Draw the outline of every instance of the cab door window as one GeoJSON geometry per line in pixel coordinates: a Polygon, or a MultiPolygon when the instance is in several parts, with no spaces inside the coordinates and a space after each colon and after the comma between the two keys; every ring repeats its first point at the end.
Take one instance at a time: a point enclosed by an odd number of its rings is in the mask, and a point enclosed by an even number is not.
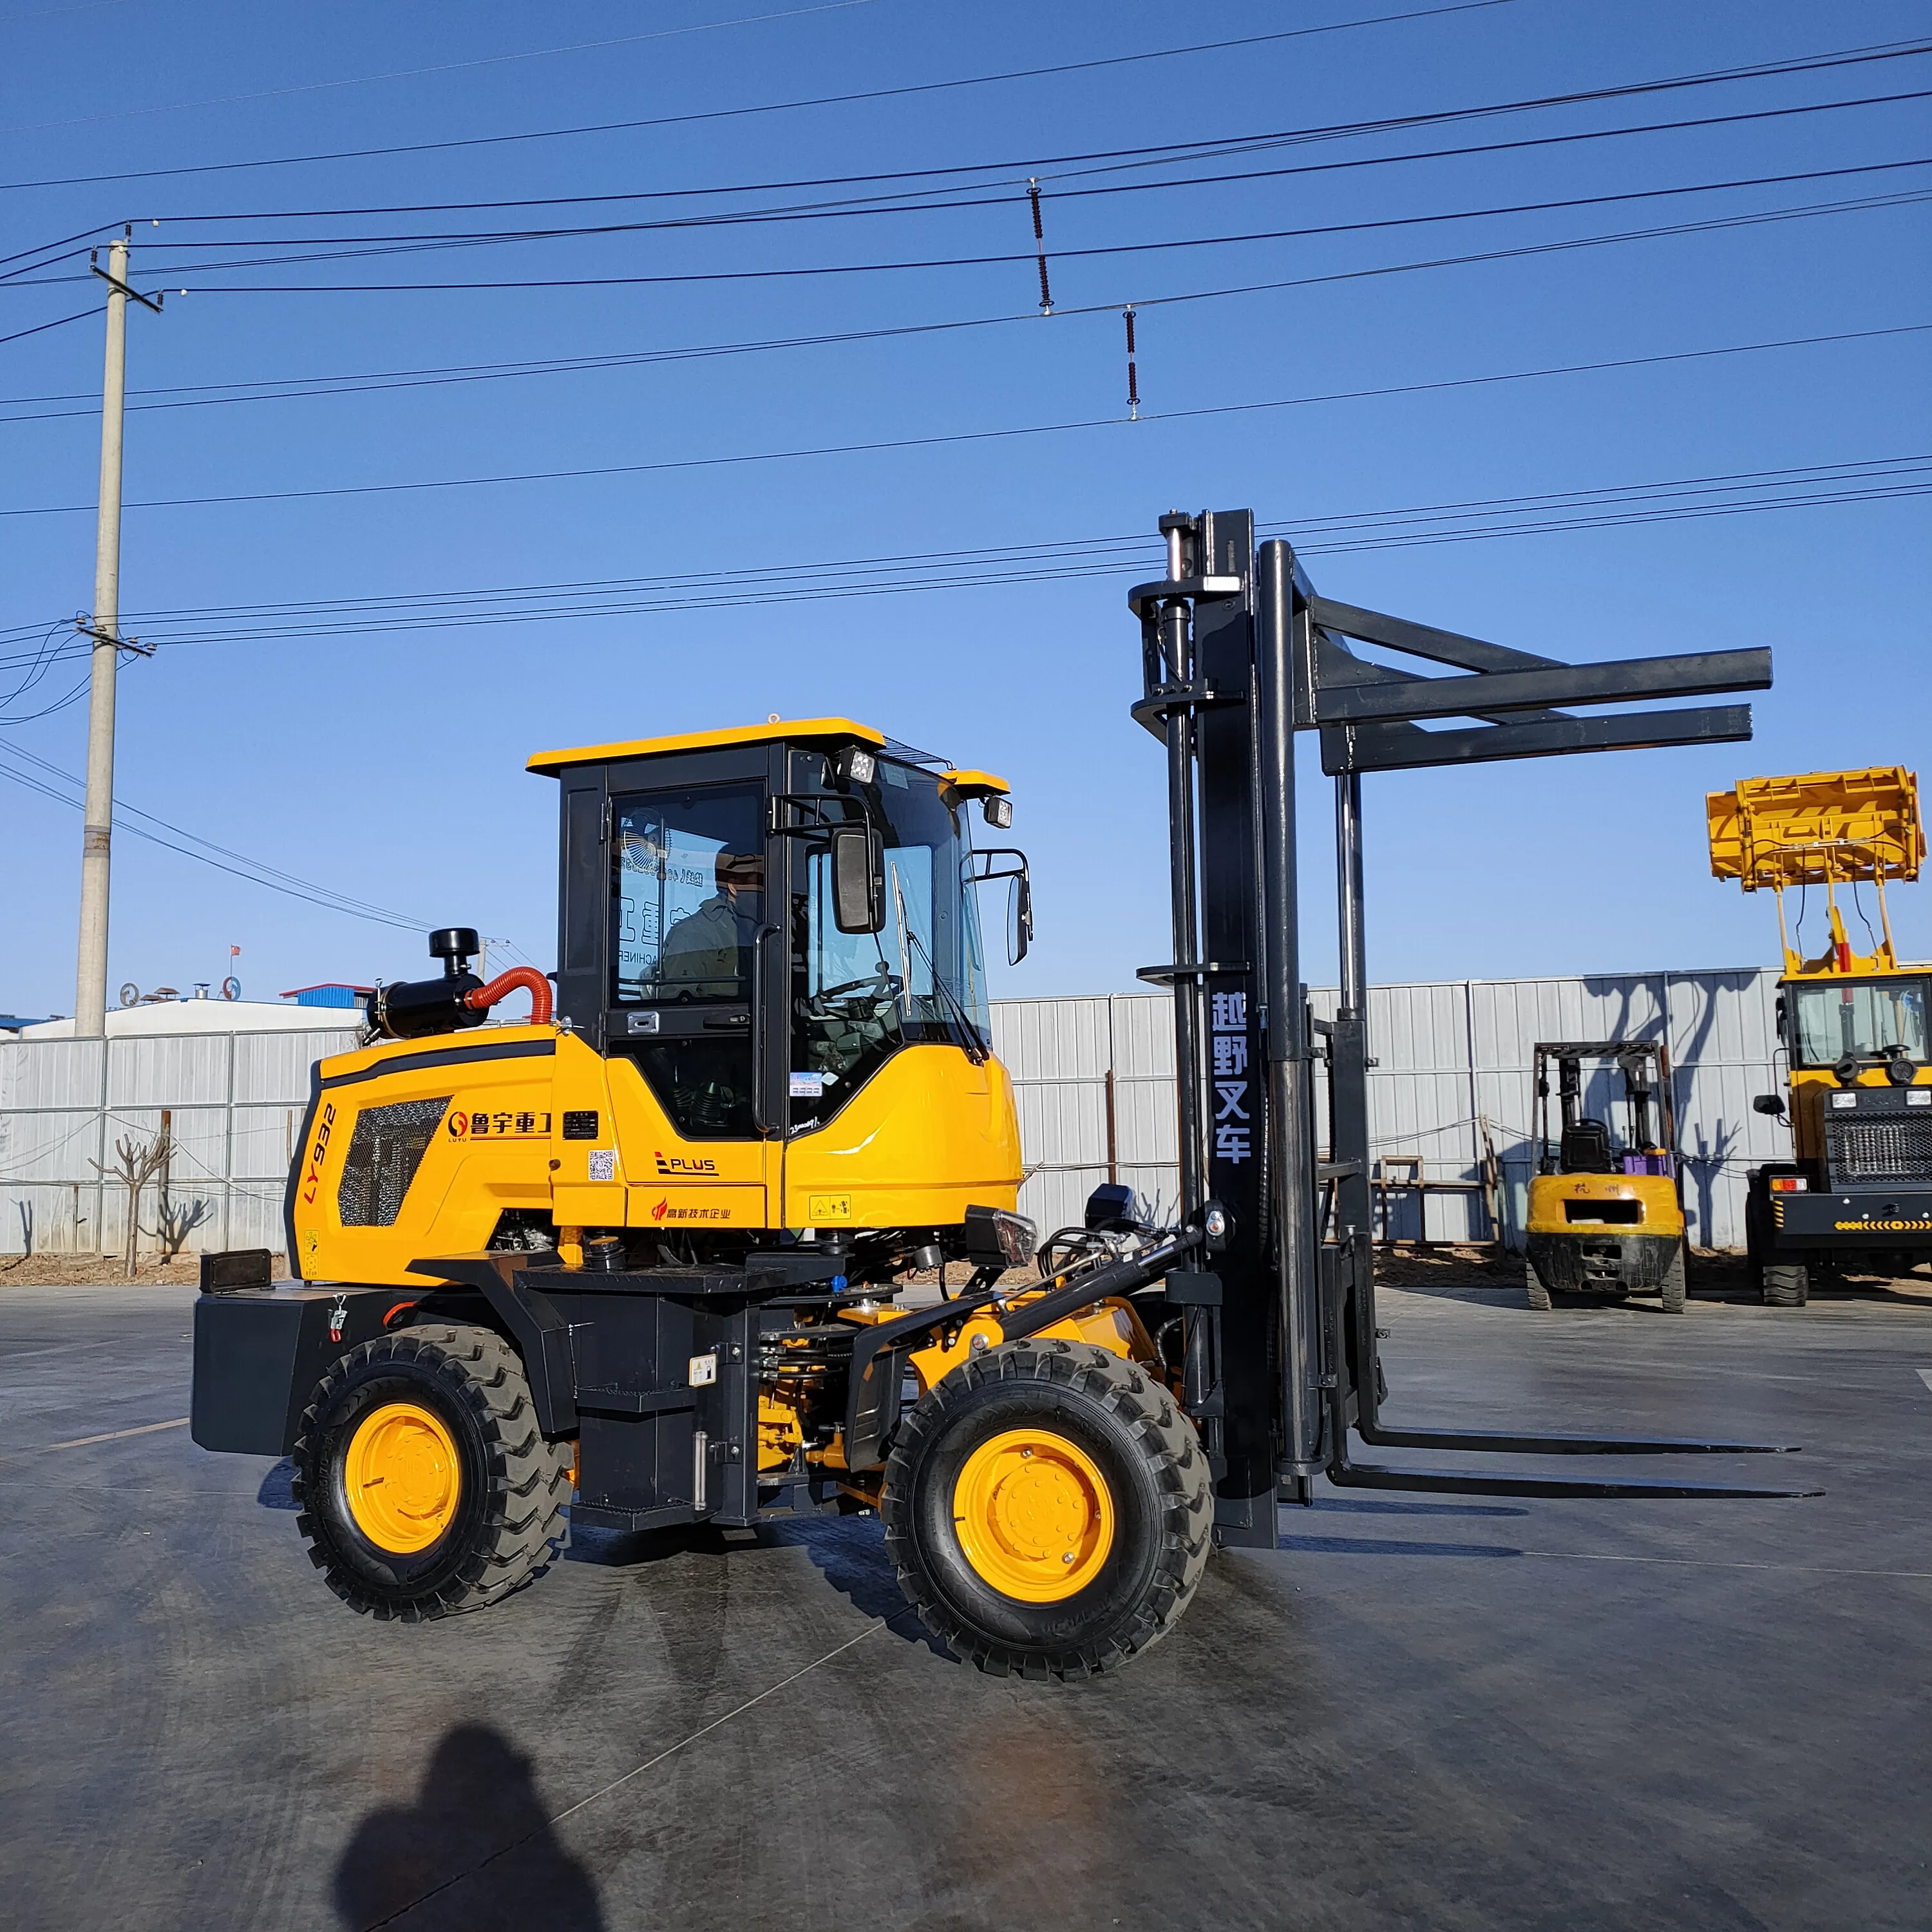
{"type": "Polygon", "coordinates": [[[624,1010],[609,1028],[611,1047],[634,1058],[678,1132],[691,1139],[752,1138],[755,1133],[752,1010],[755,953],[764,919],[764,846],[758,788],[737,786],[621,796],[612,801],[614,896],[611,1004],[624,1010]]]}

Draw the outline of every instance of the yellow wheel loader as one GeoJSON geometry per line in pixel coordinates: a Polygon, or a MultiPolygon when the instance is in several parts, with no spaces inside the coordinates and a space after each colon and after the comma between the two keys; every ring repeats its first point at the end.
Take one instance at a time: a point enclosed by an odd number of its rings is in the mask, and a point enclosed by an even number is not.
{"type": "Polygon", "coordinates": [[[1682,1313],[1686,1298],[1686,1240],[1675,1146],[1675,1119],[1667,1050],[1658,1041],[1619,1040],[1590,1043],[1538,1043],[1534,1050],[1537,1166],[1528,1185],[1526,1284],[1529,1306],[1547,1312],[1555,1293],[1658,1294],[1665,1313],[1682,1313]],[[1586,1066],[1620,1075],[1627,1128],[1618,1146],[1606,1120],[1583,1113],[1586,1066]],[[1550,1121],[1550,1072],[1557,1073],[1559,1132],[1552,1139],[1550,1121]],[[1661,1130],[1661,1144],[1653,1138],[1652,1124],[1661,1130]]]}
{"type": "Polygon", "coordinates": [[[1756,1112],[1786,1120],[1793,1136],[1792,1160],[1759,1166],[1750,1175],[1745,1228],[1750,1270],[1765,1305],[1804,1306],[1813,1284],[1846,1269],[1902,1275],[1932,1258],[1932,1042],[1928,1040],[1932,966],[1898,961],[1886,898],[1886,881],[1916,880],[1927,847],[1914,773],[1899,767],[1748,779],[1706,801],[1712,873],[1737,880],[1744,892],[1771,890],[1777,902],[1784,965],[1776,1008],[1787,1092],[1756,1096],[1756,1112]],[[1821,888],[1826,930],[1821,951],[1807,958],[1802,933],[1812,888],[1821,888]],[[1871,950],[1855,951],[1838,893],[1846,887],[1871,950]],[[1878,928],[1864,920],[1861,884],[1873,885],[1878,928]],[[1801,896],[1796,918],[1787,926],[1784,895],[1795,888],[1801,896]]]}
{"type": "MultiPolygon", "coordinates": [[[[286,1282],[261,1250],[206,1256],[195,1323],[193,1436],[209,1450],[292,1457],[299,1529],[327,1583],[356,1610],[410,1622],[489,1604],[541,1573],[573,1526],[658,1531],[828,1510],[874,1510],[905,1597],[956,1653],[992,1672],[1076,1678],[1121,1664],[1169,1630],[1195,1593],[1212,1542],[1275,1547],[1280,1502],[1310,1500],[1313,1484],[1574,1496],[1767,1494],[1704,1484],[1407,1470],[1354,1460],[1348,1442],[1574,1454],[1706,1453],[1750,1445],[1394,1430],[1382,1418],[1370,1228],[1358,770],[1438,761],[1462,734],[1413,729],[1449,684],[1480,686],[1479,718],[1552,686],[1656,696],[1762,684],[1764,652],[1572,668],[1317,599],[1283,542],[1255,546],[1252,514],[1163,518],[1168,576],[1131,593],[1143,643],[1140,720],[1164,746],[1169,786],[1174,958],[1145,975],[1173,988],[1181,1200],[1173,1224],[1156,1227],[1125,1188],[1097,1189],[1082,1222],[1042,1242],[1016,1208],[1023,1171],[1012,1084],[992,1051],[977,893],[1005,884],[1009,959],[1024,956],[1033,923],[1024,857],[974,837],[1011,825],[1008,787],[838,717],[598,745],[531,759],[560,792],[558,965],[478,980],[473,930],[434,934],[441,976],[382,988],[362,1048],[320,1063],[286,1196],[286,1282]],[[1292,755],[1295,734],[1374,698],[1382,722],[1336,733],[1350,1004],[1333,1023],[1312,1021],[1297,971],[1292,755]],[[1390,631],[1479,675],[1397,685],[1340,641],[1390,631]],[[1329,1059],[1329,1157],[1316,1150],[1312,1058],[1329,1059]],[[526,1022],[484,1024],[502,1001],[528,996],[526,1022]]],[[[1483,757],[1748,734],[1748,713],[1724,707],[1605,720],[1503,725],[1483,757]]]]}

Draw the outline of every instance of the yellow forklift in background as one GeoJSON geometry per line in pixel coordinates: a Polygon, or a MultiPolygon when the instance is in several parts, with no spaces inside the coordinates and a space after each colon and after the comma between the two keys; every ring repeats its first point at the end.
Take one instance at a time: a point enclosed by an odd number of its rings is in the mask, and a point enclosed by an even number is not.
{"type": "Polygon", "coordinates": [[[1553,1293],[1658,1294],[1666,1313],[1682,1314],[1686,1298],[1686,1229],[1676,1152],[1675,1114],[1667,1049],[1658,1041],[1614,1040],[1589,1043],[1539,1043],[1534,1047],[1533,1080],[1536,1111],[1536,1168],[1528,1186],[1526,1287],[1529,1307],[1548,1312],[1553,1293]],[[1582,1112],[1587,1063],[1620,1071],[1628,1123],[1622,1144],[1616,1144],[1606,1121],[1582,1112]],[[1557,1072],[1560,1132],[1554,1141],[1550,1133],[1550,1070],[1557,1072]]]}
{"type": "Polygon", "coordinates": [[[1814,1282],[1846,1269],[1902,1275],[1932,1258],[1932,1058],[1927,1028],[1932,966],[1898,961],[1886,899],[1886,882],[1916,880],[1927,848],[1915,774],[1899,766],[1748,779],[1706,800],[1712,874],[1737,880],[1745,892],[1769,889],[1776,898],[1784,962],[1776,1013],[1789,1093],[1756,1096],[1755,1110],[1786,1120],[1793,1136],[1793,1159],[1756,1168],[1749,1178],[1746,1228],[1751,1275],[1766,1306],[1804,1306],[1814,1282]],[[1808,959],[1802,950],[1806,897],[1813,886],[1822,888],[1828,931],[1823,950],[1808,959]],[[1871,950],[1855,951],[1838,896],[1848,887],[1871,950]],[[1874,886],[1879,928],[1864,919],[1859,886],[1874,886]],[[1787,924],[1784,895],[1795,887],[1801,894],[1797,919],[1787,924]]]}

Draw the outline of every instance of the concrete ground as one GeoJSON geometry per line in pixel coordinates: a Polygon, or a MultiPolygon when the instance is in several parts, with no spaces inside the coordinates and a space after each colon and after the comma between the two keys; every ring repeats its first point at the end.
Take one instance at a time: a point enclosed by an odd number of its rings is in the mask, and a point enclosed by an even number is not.
{"type": "Polygon", "coordinates": [[[1580,1503],[1332,1493],[1284,1516],[1278,1552],[1218,1555],[1190,1613],[1166,1643],[1118,1676],[1071,1688],[988,1682],[939,1654],[902,1608],[872,1519],[821,1519],[724,1540],[586,1538],[549,1576],[494,1611],[411,1629],[354,1617],[314,1575],[295,1533],[284,1466],[198,1451],[186,1432],[190,1294],[177,1287],[7,1288],[0,1315],[0,1921],[21,1928],[1922,1928],[1932,1922],[1932,1300],[1873,1286],[1790,1312],[1703,1299],[1678,1321],[1636,1305],[1528,1313],[1508,1287],[1449,1278],[1386,1292],[1392,1416],[1415,1422],[1713,1434],[1804,1444],[1802,1456],[1730,1463],[1739,1480],[1804,1478],[1828,1492],[1805,1502],[1580,1503]]]}

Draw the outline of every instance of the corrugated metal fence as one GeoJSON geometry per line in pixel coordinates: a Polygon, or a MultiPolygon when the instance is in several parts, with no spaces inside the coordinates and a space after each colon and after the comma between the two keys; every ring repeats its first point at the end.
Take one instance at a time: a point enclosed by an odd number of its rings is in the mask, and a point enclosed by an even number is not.
{"type": "Polygon", "coordinates": [[[282,1246],[281,1204],[284,1178],[298,1136],[314,1060],[352,1048],[358,1036],[352,1028],[323,1030],[149,1036],[110,1040],[22,1040],[0,1043],[0,1252],[125,1252],[128,1191],[93,1165],[113,1166],[116,1141],[152,1143],[166,1112],[172,1149],[164,1192],[152,1184],[142,1199],[142,1252],[158,1251],[164,1228],[184,1250],[282,1246]]]}
{"type": "MultiPolygon", "coordinates": [[[[1530,1088],[1532,1048],[1539,1041],[1664,1038],[1671,1058],[1691,1238],[1699,1246],[1742,1246],[1745,1172],[1757,1162],[1790,1156],[1789,1137],[1781,1124],[1752,1112],[1753,1096],[1777,1088],[1774,971],[1748,968],[1531,980],[1428,982],[1376,987],[1370,995],[1370,1040],[1372,1150],[1392,1184],[1387,1198],[1390,1237],[1415,1239],[1426,1208],[1432,1239],[1487,1238],[1490,1229],[1480,1186],[1486,1141],[1500,1165],[1504,1238],[1520,1246],[1534,1120],[1530,1088]],[[1462,1187],[1424,1194],[1399,1184],[1411,1177],[1462,1187]]],[[[1171,1207],[1178,1187],[1170,1000],[1162,994],[1002,1002],[994,1006],[994,1048],[1016,1078],[1028,1177],[1021,1206],[1046,1228],[1075,1222],[1090,1188],[1113,1177],[1171,1207]]],[[[1586,1110],[1621,1123],[1620,1083],[1603,1069],[1586,1089],[1586,1110]]],[[[1317,1016],[1332,1017],[1336,995],[1324,988],[1311,994],[1317,1016]]],[[[1318,1133],[1325,1132],[1325,1096],[1318,1081],[1318,1133]]]]}
{"type": "MultiPolygon", "coordinates": [[[[1531,1051],[1537,1040],[1664,1037],[1672,1063],[1692,1239],[1700,1246],[1741,1246],[1744,1172],[1751,1164],[1789,1155],[1785,1129],[1750,1109],[1754,1095],[1776,1089],[1774,972],[1757,969],[1521,980],[1448,982],[1376,987],[1370,999],[1372,1150],[1394,1183],[1412,1176],[1472,1190],[1420,1195],[1397,1184],[1388,1194],[1389,1234],[1415,1238],[1425,1206],[1432,1238],[1485,1238],[1490,1231],[1480,1184],[1486,1136],[1501,1165],[1505,1238],[1519,1245],[1529,1156],[1531,1051]]],[[[112,1164],[116,1138],[152,1139],[166,1110],[174,1147],[165,1210],[186,1249],[281,1245],[280,1198],[315,1058],[352,1048],[356,1034],[338,1030],[0,1042],[0,1251],[124,1252],[126,1193],[92,1164],[112,1164]]],[[[1028,1174],[1021,1205],[1046,1229],[1077,1221],[1088,1192],[1112,1176],[1171,1208],[1177,1189],[1172,1024],[1168,996],[1150,993],[995,1003],[994,1048],[1015,1078],[1028,1174]]],[[[158,1196],[151,1189],[143,1204],[144,1250],[158,1240],[158,1196]]],[[[1610,1074],[1598,1074],[1586,1110],[1612,1114],[1610,1074]]],[[[1331,1016],[1336,998],[1325,988],[1312,995],[1317,1014],[1331,1016]]]]}

